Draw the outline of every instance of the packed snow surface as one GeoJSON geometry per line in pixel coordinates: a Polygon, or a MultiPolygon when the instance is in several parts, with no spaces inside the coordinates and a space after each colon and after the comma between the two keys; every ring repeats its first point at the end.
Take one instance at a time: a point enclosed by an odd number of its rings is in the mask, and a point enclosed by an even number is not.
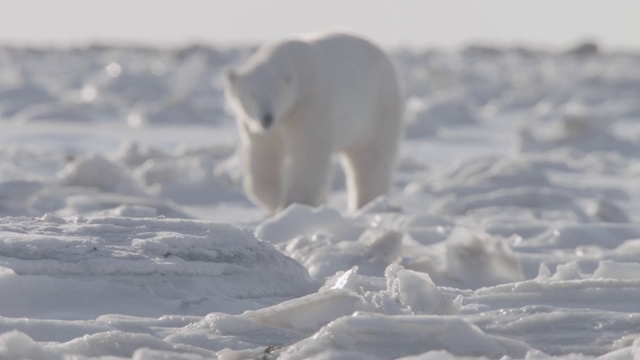
{"type": "Polygon", "coordinates": [[[407,97],[405,136],[390,196],[380,198],[353,214],[345,213],[344,175],[336,171],[329,205],[315,209],[295,204],[270,219],[246,199],[239,186],[242,176],[236,155],[237,133],[223,102],[221,74],[225,68],[247,56],[252,49],[191,46],[180,49],[93,46],[69,50],[0,47],[0,359],[277,359],[468,359],[472,358],[640,360],[640,80],[640,54],[597,52],[597,47],[560,53],[515,48],[505,49],[473,47],[457,52],[390,49],[407,97]]]}

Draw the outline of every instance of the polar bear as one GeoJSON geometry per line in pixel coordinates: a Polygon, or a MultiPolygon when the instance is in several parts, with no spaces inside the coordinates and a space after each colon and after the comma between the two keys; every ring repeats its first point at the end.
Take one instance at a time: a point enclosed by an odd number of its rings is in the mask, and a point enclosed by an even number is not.
{"type": "Polygon", "coordinates": [[[330,189],[333,155],[339,155],[346,175],[348,210],[354,211],[380,195],[387,193],[390,186],[394,161],[397,154],[401,130],[403,102],[394,68],[388,56],[377,46],[362,37],[345,32],[332,30],[319,33],[302,35],[262,46],[244,64],[226,71],[225,94],[228,105],[236,117],[241,142],[239,151],[244,173],[243,188],[249,198],[273,214],[295,202],[316,207],[325,202],[330,189]]]}

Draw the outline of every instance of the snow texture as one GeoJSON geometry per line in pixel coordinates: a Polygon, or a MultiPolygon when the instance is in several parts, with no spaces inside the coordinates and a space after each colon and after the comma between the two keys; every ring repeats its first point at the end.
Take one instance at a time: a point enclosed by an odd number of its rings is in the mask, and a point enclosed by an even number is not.
{"type": "Polygon", "coordinates": [[[236,153],[238,133],[224,106],[222,73],[252,53],[250,48],[193,46],[176,49],[96,46],[62,49],[0,48],[0,359],[414,359],[581,359],[620,360],[640,359],[640,146],[640,55],[632,53],[606,53],[589,44],[566,52],[473,46],[456,52],[413,49],[390,50],[407,98],[406,127],[391,194],[377,199],[355,213],[347,214],[344,174],[336,171],[328,205],[317,209],[295,204],[270,218],[251,204],[240,189],[243,176],[236,153]]]}

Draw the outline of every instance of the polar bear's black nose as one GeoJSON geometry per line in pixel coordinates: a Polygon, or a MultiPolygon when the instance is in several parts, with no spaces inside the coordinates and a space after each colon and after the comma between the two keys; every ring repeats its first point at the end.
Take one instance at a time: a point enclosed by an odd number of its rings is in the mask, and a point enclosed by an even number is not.
{"type": "Polygon", "coordinates": [[[270,127],[273,121],[273,117],[269,112],[268,114],[264,114],[261,120],[262,126],[266,129],[270,127]]]}

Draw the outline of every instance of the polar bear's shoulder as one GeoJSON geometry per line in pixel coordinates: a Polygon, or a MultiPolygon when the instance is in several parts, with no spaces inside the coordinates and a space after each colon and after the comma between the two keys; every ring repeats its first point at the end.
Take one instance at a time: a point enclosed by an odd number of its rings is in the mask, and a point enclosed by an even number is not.
{"type": "Polygon", "coordinates": [[[382,48],[366,37],[355,32],[338,28],[328,30],[300,35],[299,39],[324,54],[330,57],[339,56],[344,56],[357,57],[350,60],[358,61],[359,56],[376,58],[383,57],[387,57],[382,48]]]}
{"type": "Polygon", "coordinates": [[[336,27],[327,30],[309,33],[300,34],[286,38],[276,42],[268,43],[259,48],[252,58],[251,61],[263,62],[268,59],[274,60],[282,56],[289,57],[295,54],[308,54],[310,48],[321,49],[322,53],[326,53],[331,54],[335,52],[341,53],[345,50],[353,50],[364,47],[379,50],[379,47],[375,45],[365,37],[361,35],[343,28],[336,27]]]}
{"type": "Polygon", "coordinates": [[[303,34],[299,35],[294,38],[291,38],[292,41],[301,41],[308,44],[324,44],[329,43],[335,45],[339,45],[348,46],[356,43],[373,45],[372,41],[368,39],[364,36],[353,31],[337,27],[326,30],[303,34]]]}
{"type": "Polygon", "coordinates": [[[329,40],[336,41],[348,41],[352,39],[358,39],[363,40],[364,36],[357,33],[348,29],[340,27],[334,27],[325,30],[307,33],[305,33],[298,35],[294,38],[305,42],[312,43],[320,41],[325,41],[329,40]]]}

